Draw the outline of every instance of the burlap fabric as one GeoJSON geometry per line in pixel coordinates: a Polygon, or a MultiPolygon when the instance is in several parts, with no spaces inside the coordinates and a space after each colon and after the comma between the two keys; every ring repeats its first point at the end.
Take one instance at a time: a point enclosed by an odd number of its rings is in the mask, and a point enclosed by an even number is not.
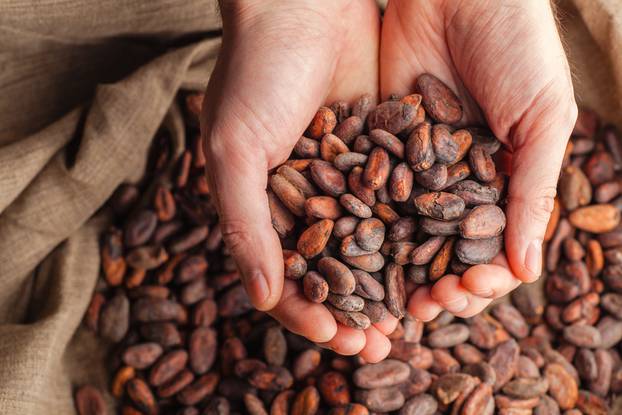
{"type": "MultiPolygon", "coordinates": [[[[0,414],[73,414],[72,385],[89,382],[106,389],[107,379],[104,365],[105,345],[99,345],[91,334],[78,328],[99,274],[98,233],[106,223],[105,215],[95,214],[120,182],[135,180],[141,174],[150,140],[163,121],[179,144],[184,139],[174,98],[180,88],[200,89],[205,85],[219,47],[219,18],[214,0],[5,0],[0,2],[0,414]]],[[[579,101],[603,114],[607,120],[622,124],[622,0],[570,0],[560,3],[561,20],[576,79],[579,101]]]]}

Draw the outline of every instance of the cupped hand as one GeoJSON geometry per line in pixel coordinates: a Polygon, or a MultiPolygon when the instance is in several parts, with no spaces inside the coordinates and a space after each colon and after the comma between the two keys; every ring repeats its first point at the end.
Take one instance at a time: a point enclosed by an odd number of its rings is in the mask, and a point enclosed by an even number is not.
{"type": "Polygon", "coordinates": [[[384,358],[391,347],[386,335],[394,329],[397,322],[393,317],[364,331],[356,331],[336,323],[329,311],[323,305],[307,302],[296,283],[283,278],[283,261],[280,242],[272,226],[266,191],[268,171],[285,161],[317,110],[322,104],[336,100],[353,101],[364,93],[377,94],[378,76],[378,51],[380,24],[378,10],[373,0],[328,2],[309,0],[276,1],[268,0],[220,0],[223,23],[223,40],[221,52],[207,88],[201,123],[209,169],[208,177],[217,205],[224,239],[238,265],[245,287],[254,306],[261,310],[267,310],[288,329],[343,354],[359,354],[367,360],[374,361],[384,358]]]}
{"type": "Polygon", "coordinates": [[[509,156],[509,176],[505,241],[506,255],[499,255],[492,264],[473,266],[461,276],[447,275],[430,288],[422,287],[414,293],[409,303],[409,312],[419,319],[430,320],[444,308],[457,315],[465,317],[478,313],[494,299],[506,294],[521,283],[534,281],[541,273],[542,253],[541,246],[553,203],[557,181],[566,145],[577,115],[568,63],[557,30],[550,2],[545,0],[431,0],[427,1],[391,0],[384,16],[380,57],[380,86],[383,99],[394,93],[402,95],[412,92],[417,75],[428,72],[438,77],[453,89],[463,101],[464,111],[462,123],[468,125],[487,123],[495,135],[504,143],[509,156]]]}

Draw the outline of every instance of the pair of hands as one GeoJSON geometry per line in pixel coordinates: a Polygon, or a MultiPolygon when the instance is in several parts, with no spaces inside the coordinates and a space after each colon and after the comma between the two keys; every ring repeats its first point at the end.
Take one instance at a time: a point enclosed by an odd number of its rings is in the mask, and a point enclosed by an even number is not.
{"type": "Polygon", "coordinates": [[[208,86],[201,121],[209,167],[208,177],[216,199],[224,238],[241,271],[243,282],[254,306],[267,311],[290,330],[345,355],[357,353],[369,363],[383,359],[391,349],[387,337],[398,323],[392,316],[362,332],[337,324],[325,306],[307,302],[294,281],[284,281],[280,241],[272,227],[266,192],[268,171],[285,161],[319,106],[339,100],[351,102],[366,92],[384,100],[391,94],[405,95],[412,92],[416,77],[426,71],[442,79],[464,101],[465,125],[487,124],[506,147],[504,163],[510,176],[505,237],[506,255],[499,255],[492,264],[474,266],[461,277],[447,274],[431,288],[419,287],[409,300],[408,311],[416,318],[428,321],[444,309],[464,318],[482,311],[492,300],[508,293],[522,282],[532,282],[540,276],[542,257],[541,245],[553,203],[557,181],[567,141],[577,116],[569,68],[548,0],[390,0],[382,22],[374,0],[319,1],[315,0],[221,0],[224,31],[222,49],[208,86]]]}

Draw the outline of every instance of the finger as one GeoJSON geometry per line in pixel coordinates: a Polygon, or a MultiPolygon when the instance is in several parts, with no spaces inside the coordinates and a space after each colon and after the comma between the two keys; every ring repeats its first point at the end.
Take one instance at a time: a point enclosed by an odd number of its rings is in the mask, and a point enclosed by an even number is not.
{"type": "Polygon", "coordinates": [[[576,118],[576,108],[570,96],[569,103],[558,102],[554,98],[551,104],[544,104],[545,111],[530,111],[523,117],[512,135],[513,148],[511,173],[508,191],[507,226],[505,233],[505,243],[508,260],[513,273],[523,282],[533,282],[541,275],[542,261],[542,244],[547,224],[553,207],[557,181],[567,142],[576,118]],[[553,103],[557,105],[553,108],[549,108],[553,103]]]}
{"type": "Polygon", "coordinates": [[[283,257],[279,239],[272,226],[267,196],[265,189],[267,181],[267,164],[260,155],[253,155],[234,145],[232,141],[225,142],[213,139],[207,145],[206,155],[210,167],[208,173],[210,184],[216,197],[223,239],[236,263],[241,273],[243,283],[254,306],[261,310],[268,310],[275,306],[280,297],[283,283],[283,257]]]}
{"type": "Polygon", "coordinates": [[[327,348],[341,355],[356,355],[365,347],[366,341],[366,336],[364,331],[351,328],[337,323],[337,331],[334,337],[329,341],[322,343],[318,342],[321,347],[327,348]]]}
{"type": "Polygon", "coordinates": [[[329,311],[322,305],[308,301],[302,294],[295,281],[287,280],[284,284],[281,298],[277,305],[268,313],[280,322],[285,327],[296,334],[306,337],[312,342],[321,343],[326,342],[334,338],[338,332],[337,323],[329,311]]]}
{"type": "Polygon", "coordinates": [[[461,278],[461,285],[474,295],[484,298],[496,299],[505,295],[520,285],[521,281],[514,276],[510,270],[504,255],[500,254],[495,260],[493,264],[484,264],[474,266],[465,271],[461,278]]]}
{"type": "Polygon", "coordinates": [[[444,308],[435,300],[430,296],[430,287],[426,286],[421,286],[412,294],[408,303],[408,312],[414,318],[425,322],[433,320],[444,308]]]}
{"type": "Polygon", "coordinates": [[[363,358],[368,363],[376,363],[387,357],[391,349],[391,344],[388,338],[379,330],[373,326],[365,330],[366,343],[364,348],[359,352],[359,356],[363,358]]]}
{"type": "Polygon", "coordinates": [[[435,283],[430,292],[431,297],[439,303],[443,307],[453,314],[459,317],[468,317],[476,314],[482,311],[492,300],[476,296],[472,294],[461,285],[460,277],[453,275],[446,275],[435,283]]]}
{"type": "Polygon", "coordinates": [[[374,324],[374,327],[384,335],[390,335],[396,328],[399,321],[396,317],[391,314],[387,314],[387,315],[383,320],[379,322],[374,324]]]}

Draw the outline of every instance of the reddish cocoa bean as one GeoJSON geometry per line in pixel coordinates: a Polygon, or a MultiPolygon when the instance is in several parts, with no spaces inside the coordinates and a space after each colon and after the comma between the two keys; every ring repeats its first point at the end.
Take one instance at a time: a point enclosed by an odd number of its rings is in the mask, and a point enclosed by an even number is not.
{"type": "Polygon", "coordinates": [[[461,120],[462,116],[462,107],[460,101],[450,88],[440,80],[431,74],[422,74],[417,78],[416,85],[417,91],[421,93],[422,97],[422,104],[430,116],[437,121],[448,124],[454,124],[461,120]]]}

